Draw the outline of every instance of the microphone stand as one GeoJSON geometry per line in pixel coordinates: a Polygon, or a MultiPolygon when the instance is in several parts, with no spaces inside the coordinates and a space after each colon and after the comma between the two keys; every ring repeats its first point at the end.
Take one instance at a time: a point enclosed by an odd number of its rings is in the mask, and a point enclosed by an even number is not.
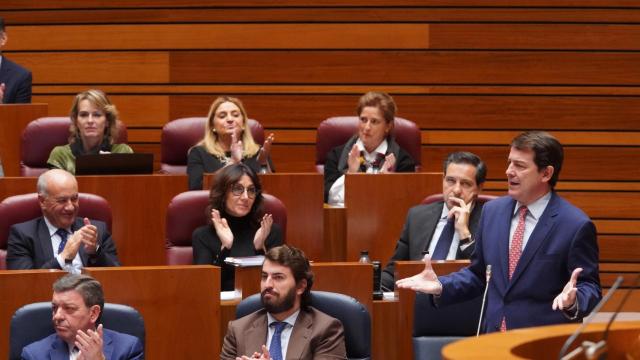
{"type": "Polygon", "coordinates": [[[492,273],[491,265],[487,265],[486,268],[486,281],[481,308],[481,312],[479,318],[479,319],[476,336],[478,337],[479,336],[482,322],[485,305],[486,300],[488,291],[489,283],[492,273]]]}
{"type": "MultiPolygon", "coordinates": [[[[597,343],[587,341],[583,342],[582,346],[578,347],[569,353],[567,354],[568,349],[571,345],[583,331],[592,321],[595,316],[607,301],[611,298],[613,294],[623,281],[623,276],[618,276],[613,285],[607,293],[595,307],[589,315],[580,326],[565,342],[559,354],[558,358],[561,360],[570,360],[585,351],[587,356],[597,356],[603,352],[601,351],[606,351],[606,347],[604,348],[596,347],[597,343]]],[[[587,357],[590,359],[593,357],[587,357]]]]}

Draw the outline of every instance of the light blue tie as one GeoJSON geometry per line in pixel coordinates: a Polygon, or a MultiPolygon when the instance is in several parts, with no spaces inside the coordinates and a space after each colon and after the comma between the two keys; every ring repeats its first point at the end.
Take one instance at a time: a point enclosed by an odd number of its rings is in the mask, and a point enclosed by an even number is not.
{"type": "Polygon", "coordinates": [[[283,360],[281,341],[281,335],[287,324],[286,322],[274,322],[271,324],[275,329],[275,330],[270,343],[269,352],[272,360],[283,360]]]}

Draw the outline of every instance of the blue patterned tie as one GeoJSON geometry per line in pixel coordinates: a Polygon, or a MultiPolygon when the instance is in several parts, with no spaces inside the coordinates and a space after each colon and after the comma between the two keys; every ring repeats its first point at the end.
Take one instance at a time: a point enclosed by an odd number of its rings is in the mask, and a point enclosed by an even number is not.
{"type": "Polygon", "coordinates": [[[438,240],[435,248],[431,258],[434,260],[445,260],[449,252],[452,242],[455,231],[454,220],[455,222],[455,217],[448,220],[438,240]]]}
{"type": "Polygon", "coordinates": [[[287,324],[286,322],[274,322],[271,324],[275,330],[270,343],[269,352],[272,360],[283,360],[282,350],[281,343],[281,335],[287,324]]]}
{"type": "Polygon", "coordinates": [[[61,239],[61,241],[58,248],[58,254],[62,252],[66,244],[68,237],[69,233],[64,229],[60,228],[56,231],[56,233],[61,239]]]}

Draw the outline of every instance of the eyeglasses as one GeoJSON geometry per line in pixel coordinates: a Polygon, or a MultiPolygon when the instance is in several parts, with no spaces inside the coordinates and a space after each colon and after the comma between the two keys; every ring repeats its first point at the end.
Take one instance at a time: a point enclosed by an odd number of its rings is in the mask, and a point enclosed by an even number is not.
{"type": "Polygon", "coordinates": [[[247,195],[248,197],[252,199],[256,197],[257,191],[257,189],[252,185],[246,188],[242,185],[237,183],[232,185],[231,189],[231,193],[235,196],[242,196],[246,189],[247,195]]]}
{"type": "Polygon", "coordinates": [[[78,202],[79,198],[78,194],[76,194],[69,197],[52,197],[51,199],[56,203],[62,205],[66,204],[70,201],[75,204],[76,203],[78,202]]]}

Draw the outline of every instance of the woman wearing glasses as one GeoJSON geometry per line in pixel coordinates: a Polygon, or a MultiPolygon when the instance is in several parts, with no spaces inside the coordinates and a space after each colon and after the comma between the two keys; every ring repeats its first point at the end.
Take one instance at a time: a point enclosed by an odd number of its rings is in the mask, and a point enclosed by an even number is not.
{"type": "Polygon", "coordinates": [[[224,259],[229,256],[236,257],[259,255],[263,254],[272,247],[282,245],[282,232],[279,226],[273,223],[272,214],[262,214],[261,207],[263,200],[260,182],[255,172],[247,165],[240,163],[227,166],[216,173],[209,197],[210,204],[207,208],[207,216],[210,224],[197,228],[192,235],[192,243],[194,264],[212,264],[222,267],[222,274],[221,289],[225,291],[234,289],[234,271],[232,266],[225,264],[224,259]]]}

